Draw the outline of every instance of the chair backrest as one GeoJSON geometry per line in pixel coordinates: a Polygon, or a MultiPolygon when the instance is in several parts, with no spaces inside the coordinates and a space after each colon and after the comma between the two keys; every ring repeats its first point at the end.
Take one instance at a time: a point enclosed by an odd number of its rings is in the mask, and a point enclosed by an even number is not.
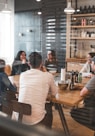
{"type": "Polygon", "coordinates": [[[8,90],[7,92],[6,90],[6,98],[5,102],[2,103],[2,111],[7,114],[7,115],[11,117],[12,113],[12,106],[11,101],[13,100],[17,100],[16,95],[17,92],[12,91],[8,90]]]}
{"type": "Polygon", "coordinates": [[[19,113],[18,117],[18,121],[21,121],[22,122],[23,115],[31,115],[31,105],[29,104],[23,103],[13,100],[12,101],[12,110],[19,113]]]}

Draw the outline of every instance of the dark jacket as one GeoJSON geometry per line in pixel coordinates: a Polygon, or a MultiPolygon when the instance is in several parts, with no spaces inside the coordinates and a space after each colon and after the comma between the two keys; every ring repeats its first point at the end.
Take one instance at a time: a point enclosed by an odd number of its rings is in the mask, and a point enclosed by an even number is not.
{"type": "Polygon", "coordinates": [[[20,73],[30,69],[29,65],[27,63],[23,64],[22,65],[21,61],[15,61],[12,66],[12,71],[11,75],[19,75],[20,73]]]}
{"type": "Polygon", "coordinates": [[[18,90],[17,89],[17,88],[18,87],[14,86],[13,85],[10,81],[8,77],[4,72],[0,72],[0,104],[2,104],[5,100],[6,102],[6,94],[7,90],[14,91],[18,90]]]}

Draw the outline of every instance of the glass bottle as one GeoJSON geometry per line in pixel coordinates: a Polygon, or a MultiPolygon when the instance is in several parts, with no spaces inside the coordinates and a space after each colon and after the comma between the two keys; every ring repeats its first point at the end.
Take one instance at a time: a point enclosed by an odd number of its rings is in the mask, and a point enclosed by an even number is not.
{"type": "Polygon", "coordinates": [[[78,83],[78,76],[79,72],[77,70],[75,73],[75,82],[78,83]]]}
{"type": "Polygon", "coordinates": [[[82,83],[82,73],[79,73],[78,76],[78,83],[82,83]]]}
{"type": "Polygon", "coordinates": [[[79,10],[81,11],[78,13],[82,14],[83,12],[82,6],[81,5],[79,10]]]}
{"type": "Polygon", "coordinates": [[[87,8],[88,7],[84,6],[83,11],[83,13],[87,13],[88,11],[87,12],[87,8]]]}
{"type": "Polygon", "coordinates": [[[75,74],[73,70],[72,69],[71,76],[71,81],[70,86],[70,90],[72,90],[74,86],[74,74],[75,74]]]}
{"type": "Polygon", "coordinates": [[[91,6],[89,4],[87,11],[88,9],[88,13],[91,13],[91,6]]]}
{"type": "Polygon", "coordinates": [[[95,6],[93,4],[92,9],[92,13],[95,13],[95,6]]]}

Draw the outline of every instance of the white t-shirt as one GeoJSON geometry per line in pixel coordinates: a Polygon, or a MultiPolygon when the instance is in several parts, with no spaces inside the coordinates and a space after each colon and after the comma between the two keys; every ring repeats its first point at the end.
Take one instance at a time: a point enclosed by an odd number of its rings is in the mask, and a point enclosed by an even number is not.
{"type": "MultiPolygon", "coordinates": [[[[51,91],[52,95],[56,95],[57,93],[57,88],[55,84],[53,75],[48,72],[43,72],[39,70],[35,69],[31,69],[27,71],[22,73],[20,76],[20,81],[19,96],[18,101],[21,102],[22,102],[26,103],[31,104],[32,107],[32,111],[31,116],[25,116],[24,114],[23,119],[23,123],[30,125],[36,124],[41,121],[44,117],[46,113],[45,108],[46,99],[49,91],[51,91]]],[[[16,113],[15,114],[16,116],[16,113]]]]}

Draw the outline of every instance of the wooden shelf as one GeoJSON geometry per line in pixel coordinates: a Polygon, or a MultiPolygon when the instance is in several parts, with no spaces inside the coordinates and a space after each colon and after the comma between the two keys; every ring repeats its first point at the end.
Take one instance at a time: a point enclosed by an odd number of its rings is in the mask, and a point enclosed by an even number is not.
{"type": "Polygon", "coordinates": [[[95,28],[95,25],[89,25],[83,26],[79,26],[75,25],[77,26],[71,26],[71,28],[83,28],[81,29],[86,28],[95,28]]]}
{"type": "Polygon", "coordinates": [[[90,13],[86,14],[73,14],[72,17],[86,17],[95,16],[95,13],[90,13]]]}
{"type": "Polygon", "coordinates": [[[95,40],[95,36],[94,38],[92,37],[83,37],[85,38],[81,37],[71,37],[72,40],[76,40],[74,39],[79,40],[95,40]]]}

